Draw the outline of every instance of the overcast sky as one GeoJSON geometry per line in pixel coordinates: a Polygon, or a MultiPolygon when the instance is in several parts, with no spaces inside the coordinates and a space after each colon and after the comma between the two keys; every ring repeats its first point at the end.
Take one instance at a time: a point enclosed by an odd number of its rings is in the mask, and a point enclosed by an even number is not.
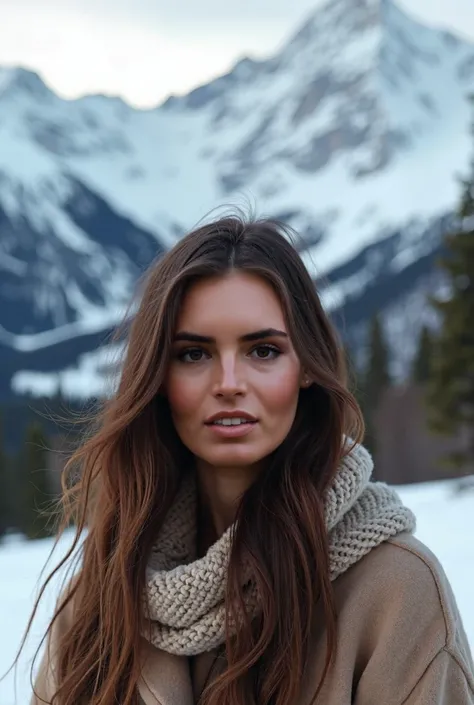
{"type": "MultiPolygon", "coordinates": [[[[133,104],[144,106],[155,105],[171,93],[181,93],[225,71],[242,55],[263,56],[272,54],[323,0],[0,0],[0,65],[20,65],[37,70],[48,83],[63,96],[72,97],[92,92],[101,92],[120,95],[133,104]]],[[[414,16],[432,25],[443,25],[474,39],[474,0],[399,0],[414,16]]]]}

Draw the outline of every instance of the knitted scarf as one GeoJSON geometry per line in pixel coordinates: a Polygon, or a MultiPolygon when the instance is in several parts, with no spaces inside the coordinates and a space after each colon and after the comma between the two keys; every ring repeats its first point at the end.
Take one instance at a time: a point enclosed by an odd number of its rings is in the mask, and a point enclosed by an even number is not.
{"type": "MultiPolygon", "coordinates": [[[[228,561],[235,523],[209,549],[204,557],[196,558],[196,517],[197,497],[195,479],[189,475],[182,483],[153,548],[148,562],[146,592],[150,622],[145,637],[155,646],[169,653],[189,656],[212,650],[225,641],[225,609],[224,602],[228,561]]],[[[395,491],[382,482],[370,482],[373,465],[370,454],[359,444],[344,458],[324,499],[326,525],[329,537],[330,573],[333,581],[380,543],[402,532],[415,530],[415,519],[411,511],[404,506],[395,491]]],[[[246,608],[253,617],[259,613],[258,595],[247,566],[242,567],[242,579],[246,608]]]]}

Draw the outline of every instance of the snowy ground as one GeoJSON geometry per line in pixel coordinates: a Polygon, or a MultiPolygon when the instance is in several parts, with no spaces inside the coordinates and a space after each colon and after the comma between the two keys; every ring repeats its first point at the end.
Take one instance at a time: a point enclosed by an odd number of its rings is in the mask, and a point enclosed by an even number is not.
{"type": "MultiPolygon", "coordinates": [[[[461,494],[456,494],[452,482],[443,482],[401,488],[400,493],[405,503],[416,512],[418,519],[417,536],[434,551],[441,561],[452,584],[465,625],[469,640],[474,651],[474,603],[472,599],[474,588],[474,490],[461,494]]],[[[51,542],[47,540],[30,544],[12,538],[0,550],[0,677],[9,668],[18,646],[27,617],[32,605],[38,578],[51,547],[51,542]]],[[[35,625],[32,639],[28,643],[26,653],[22,659],[15,678],[11,672],[0,684],[0,705],[25,705],[29,702],[30,692],[28,663],[39,641],[40,636],[54,605],[56,587],[49,591],[35,625]],[[16,679],[16,697],[14,685],[16,679]]]]}

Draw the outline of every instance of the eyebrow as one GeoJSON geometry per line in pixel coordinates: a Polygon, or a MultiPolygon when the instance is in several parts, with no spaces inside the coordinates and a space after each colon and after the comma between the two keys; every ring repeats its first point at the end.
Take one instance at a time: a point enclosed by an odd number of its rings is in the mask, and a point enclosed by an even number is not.
{"type": "MultiPolygon", "coordinates": [[[[245,342],[249,342],[274,337],[279,337],[288,338],[288,335],[284,331],[272,328],[268,328],[246,334],[240,337],[238,341],[245,342]]],[[[174,338],[175,343],[180,341],[211,344],[216,342],[215,338],[201,335],[187,331],[179,331],[174,338]]]]}

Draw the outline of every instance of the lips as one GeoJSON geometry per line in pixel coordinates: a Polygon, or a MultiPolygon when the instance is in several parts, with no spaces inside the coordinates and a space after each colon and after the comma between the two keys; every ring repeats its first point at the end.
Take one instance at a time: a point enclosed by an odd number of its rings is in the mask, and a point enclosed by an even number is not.
{"type": "Polygon", "coordinates": [[[249,423],[256,423],[258,419],[251,414],[245,411],[239,410],[234,411],[230,412],[220,411],[211,416],[206,419],[205,424],[210,425],[216,424],[218,422],[224,423],[226,426],[231,424],[234,425],[234,422],[237,426],[237,420],[240,419],[244,422],[249,423]]]}
{"type": "Polygon", "coordinates": [[[210,417],[205,423],[213,437],[228,442],[241,442],[241,440],[253,433],[254,429],[258,427],[258,420],[252,415],[246,412],[237,412],[227,413],[220,412],[210,417]]]}

